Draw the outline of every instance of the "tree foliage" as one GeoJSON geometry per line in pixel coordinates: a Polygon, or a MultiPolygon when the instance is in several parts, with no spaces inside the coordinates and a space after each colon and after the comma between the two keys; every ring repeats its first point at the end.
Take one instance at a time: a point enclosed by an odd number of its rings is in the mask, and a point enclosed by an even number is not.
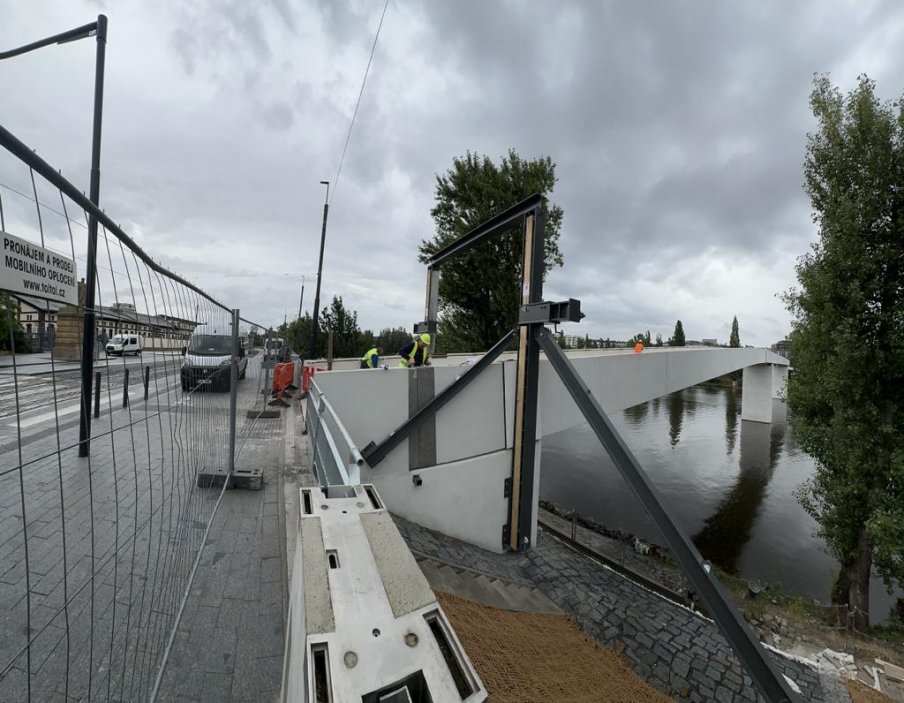
{"type": "MultiPolygon", "coordinates": [[[[460,257],[443,265],[439,289],[440,301],[439,338],[443,351],[477,351],[489,348],[517,324],[523,244],[520,227],[515,224],[510,231],[484,242],[460,257]]],[[[435,192],[436,203],[431,212],[437,230],[432,238],[421,242],[418,259],[425,264],[431,255],[486,220],[534,193],[549,195],[556,184],[555,165],[548,156],[525,161],[513,149],[497,164],[488,157],[469,152],[462,157],[453,159],[453,165],[445,174],[437,176],[435,192]]],[[[564,262],[558,244],[563,213],[559,206],[545,204],[545,273],[564,262]]]]}
{"type": "Polygon", "coordinates": [[[797,264],[799,287],[784,296],[793,319],[794,372],[789,379],[787,396],[799,445],[817,461],[816,475],[797,493],[804,508],[819,522],[819,532],[842,567],[833,591],[833,600],[854,610],[857,625],[868,625],[870,569],[874,569],[888,585],[904,577],[904,336],[904,99],[894,103],[881,102],[875,95],[875,83],[862,75],[856,88],[845,97],[826,77],[817,77],[809,102],[820,126],[808,138],[804,177],[820,238],[797,264]]]}
{"type": "Polygon", "coordinates": [[[679,319],[676,323],[672,337],[668,341],[668,346],[679,346],[681,347],[686,346],[686,340],[682,323],[679,319]]]}
{"type": "Polygon", "coordinates": [[[17,353],[27,353],[31,351],[30,345],[19,319],[17,302],[13,297],[0,291],[0,332],[0,350],[7,351],[13,351],[17,353]]]}
{"type": "MultiPolygon", "coordinates": [[[[329,331],[333,330],[333,358],[352,358],[361,357],[369,348],[383,346],[385,355],[392,356],[398,348],[412,339],[412,334],[401,327],[381,329],[376,335],[372,330],[359,330],[357,319],[357,311],[347,309],[341,296],[335,296],[330,306],[321,311],[316,354],[317,358],[326,358],[329,331]]],[[[290,323],[281,325],[273,335],[285,338],[290,348],[305,358],[309,351],[312,322],[311,314],[305,312],[304,316],[290,323]]]]}
{"type": "Polygon", "coordinates": [[[323,336],[327,338],[332,331],[332,349],[334,358],[340,358],[360,356],[359,347],[359,340],[360,330],[357,323],[357,312],[346,310],[341,296],[334,296],[329,308],[324,308],[321,313],[322,329],[323,336]]]}
{"type": "Polygon", "coordinates": [[[737,317],[735,316],[733,319],[730,336],[729,343],[729,348],[736,348],[740,347],[739,329],[737,317]]]}

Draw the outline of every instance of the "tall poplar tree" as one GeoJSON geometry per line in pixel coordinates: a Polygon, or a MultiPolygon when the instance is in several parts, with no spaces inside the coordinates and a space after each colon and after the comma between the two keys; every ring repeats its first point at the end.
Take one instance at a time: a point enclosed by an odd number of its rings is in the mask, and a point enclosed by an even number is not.
{"type": "Polygon", "coordinates": [[[676,323],[672,337],[668,341],[668,346],[686,346],[685,334],[683,328],[682,322],[679,319],[676,323]]]}
{"type": "Polygon", "coordinates": [[[737,317],[735,316],[733,319],[729,342],[729,347],[734,348],[740,347],[739,329],[737,317]]]}
{"type": "Polygon", "coordinates": [[[798,443],[817,463],[816,473],[798,493],[800,502],[819,524],[819,531],[841,568],[832,592],[833,603],[847,605],[860,629],[869,625],[869,584],[871,571],[879,574],[887,585],[904,579],[904,100],[883,103],[875,95],[875,83],[861,75],[857,87],[845,97],[825,76],[816,78],[810,101],[819,128],[809,136],[804,171],[819,239],[797,264],[799,287],[784,295],[793,318],[794,373],[790,376],[787,395],[798,443]]]}

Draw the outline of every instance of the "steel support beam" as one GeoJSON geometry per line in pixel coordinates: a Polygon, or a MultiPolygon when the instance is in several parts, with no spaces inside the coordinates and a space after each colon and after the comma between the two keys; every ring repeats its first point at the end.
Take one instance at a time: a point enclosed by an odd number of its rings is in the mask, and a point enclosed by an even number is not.
{"type": "Polygon", "coordinates": [[[509,346],[515,330],[511,330],[459,378],[437,395],[416,413],[401,425],[379,444],[372,442],[360,451],[363,458],[371,468],[375,467],[395,448],[426,420],[434,415],[446,404],[450,401],[478,376],[487,367],[492,364],[509,346]]]}
{"type": "Polygon", "coordinates": [[[705,565],[702,557],[688,537],[679,529],[674,519],[661,500],[636,458],[616,431],[606,415],[563,351],[559,348],[548,329],[541,327],[534,331],[534,337],[542,348],[552,366],[619,471],[653,520],[695,591],[719,627],[764,698],[771,703],[798,700],[743,619],[731,605],[728,596],[705,565]]]}
{"type": "Polygon", "coordinates": [[[459,255],[486,239],[495,235],[501,230],[515,223],[529,212],[540,206],[544,198],[539,194],[534,194],[492,218],[482,223],[450,244],[433,254],[427,262],[428,266],[434,268],[439,268],[444,261],[459,255]]]}

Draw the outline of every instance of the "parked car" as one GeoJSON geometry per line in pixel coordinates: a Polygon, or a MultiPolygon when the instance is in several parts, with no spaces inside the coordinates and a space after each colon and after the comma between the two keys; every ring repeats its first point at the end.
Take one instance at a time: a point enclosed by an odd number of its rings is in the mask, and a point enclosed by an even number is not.
{"type": "Polygon", "coordinates": [[[117,334],[112,337],[105,346],[105,353],[108,355],[118,355],[133,354],[137,356],[141,354],[141,340],[139,336],[135,335],[127,335],[117,334]]]}
{"type": "MultiPolygon", "coordinates": [[[[181,384],[183,392],[207,387],[213,390],[229,391],[231,387],[231,360],[232,336],[227,334],[195,334],[191,339],[184,353],[184,358],[181,369],[181,384]]],[[[243,342],[240,342],[238,358],[238,377],[240,381],[245,378],[248,363],[243,342]]]]}

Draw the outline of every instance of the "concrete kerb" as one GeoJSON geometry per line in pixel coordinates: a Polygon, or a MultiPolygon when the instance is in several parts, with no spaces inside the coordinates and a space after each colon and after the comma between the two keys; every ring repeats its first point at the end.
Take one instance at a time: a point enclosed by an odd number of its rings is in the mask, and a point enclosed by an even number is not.
{"type": "Polygon", "coordinates": [[[299,477],[310,471],[306,463],[307,435],[303,433],[304,421],[299,400],[294,400],[286,410],[285,463],[282,471],[284,521],[286,532],[285,538],[286,560],[288,575],[288,592],[291,593],[294,557],[297,546],[300,508],[299,497],[299,477]]]}

